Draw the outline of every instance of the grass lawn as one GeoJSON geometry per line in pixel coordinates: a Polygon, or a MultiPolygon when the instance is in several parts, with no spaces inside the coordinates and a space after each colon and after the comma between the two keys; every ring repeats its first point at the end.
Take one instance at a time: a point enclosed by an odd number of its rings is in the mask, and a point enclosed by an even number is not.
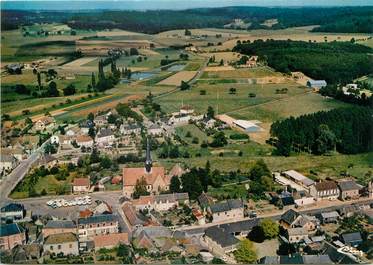
{"type": "Polygon", "coordinates": [[[352,155],[347,155],[337,154],[329,156],[319,156],[304,154],[287,157],[264,155],[259,156],[255,154],[251,155],[248,153],[240,157],[236,155],[225,155],[222,157],[217,156],[184,158],[180,159],[170,159],[161,161],[162,164],[170,166],[177,162],[187,165],[191,167],[195,166],[204,167],[208,159],[210,161],[212,169],[218,169],[225,172],[229,172],[233,169],[239,169],[245,172],[249,170],[256,160],[262,159],[265,161],[271,171],[282,171],[292,169],[296,170],[305,175],[310,177],[323,179],[327,177],[338,178],[342,178],[341,173],[346,172],[357,178],[358,181],[362,183],[368,181],[369,177],[364,175],[369,172],[373,172],[373,152],[369,153],[352,155]],[[317,176],[310,173],[311,170],[317,173],[317,176]]]}

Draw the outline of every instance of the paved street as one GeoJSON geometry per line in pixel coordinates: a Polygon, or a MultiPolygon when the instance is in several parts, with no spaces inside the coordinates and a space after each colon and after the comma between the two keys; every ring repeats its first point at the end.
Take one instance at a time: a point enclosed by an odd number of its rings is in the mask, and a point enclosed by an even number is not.
{"type": "Polygon", "coordinates": [[[38,159],[43,150],[45,146],[51,140],[47,140],[26,159],[20,162],[18,166],[9,174],[1,179],[0,188],[0,204],[3,205],[7,200],[10,193],[23,178],[38,159]]]}

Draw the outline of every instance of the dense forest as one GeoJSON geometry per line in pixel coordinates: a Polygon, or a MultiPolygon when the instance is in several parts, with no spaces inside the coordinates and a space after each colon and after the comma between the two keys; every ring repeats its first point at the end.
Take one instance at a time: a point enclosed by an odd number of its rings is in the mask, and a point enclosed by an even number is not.
{"type": "Polygon", "coordinates": [[[238,43],[233,50],[247,55],[259,55],[261,59],[267,61],[268,65],[279,71],[286,73],[293,71],[300,71],[312,78],[325,80],[329,83],[343,83],[350,82],[354,79],[368,74],[373,73],[373,57],[367,53],[372,53],[373,49],[365,46],[349,42],[314,43],[301,41],[266,40],[268,41],[258,40],[251,43],[249,42],[238,43]]]}
{"type": "Polygon", "coordinates": [[[265,20],[272,19],[277,19],[278,23],[272,26],[273,29],[280,29],[289,27],[315,25],[322,25],[314,30],[316,31],[335,32],[350,32],[373,33],[373,28],[369,22],[372,18],[373,14],[373,7],[343,7],[323,8],[319,7],[295,8],[283,8],[249,7],[236,6],[234,7],[208,8],[199,8],[183,10],[164,10],[130,11],[126,10],[118,11],[97,11],[93,12],[83,11],[76,12],[34,11],[18,11],[2,10],[2,30],[13,29],[21,25],[38,22],[64,22],[77,29],[97,29],[116,28],[147,33],[156,33],[168,30],[184,28],[193,28],[216,27],[220,28],[229,23],[234,19],[239,18],[250,24],[249,29],[266,28],[269,27],[262,24],[265,20]]]}
{"type": "Polygon", "coordinates": [[[276,139],[277,154],[288,156],[292,152],[310,152],[316,154],[325,154],[335,150],[341,153],[348,154],[354,154],[364,152],[373,151],[373,108],[353,106],[355,107],[336,109],[327,112],[323,111],[311,114],[301,116],[297,118],[291,117],[281,121],[277,121],[272,124],[270,133],[272,137],[276,139]]]}

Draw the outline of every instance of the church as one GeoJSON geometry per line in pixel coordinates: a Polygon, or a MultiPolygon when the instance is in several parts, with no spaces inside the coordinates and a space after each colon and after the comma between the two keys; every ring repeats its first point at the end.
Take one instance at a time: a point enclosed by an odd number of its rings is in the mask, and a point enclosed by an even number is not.
{"type": "Polygon", "coordinates": [[[184,172],[181,167],[177,164],[172,168],[168,175],[164,167],[153,167],[151,157],[149,140],[147,140],[146,159],[144,167],[136,168],[123,168],[123,195],[126,197],[131,198],[134,192],[135,188],[137,182],[144,178],[146,182],[146,186],[147,190],[150,194],[158,194],[163,191],[168,191],[169,189],[171,179],[174,175],[180,177],[184,172]]]}

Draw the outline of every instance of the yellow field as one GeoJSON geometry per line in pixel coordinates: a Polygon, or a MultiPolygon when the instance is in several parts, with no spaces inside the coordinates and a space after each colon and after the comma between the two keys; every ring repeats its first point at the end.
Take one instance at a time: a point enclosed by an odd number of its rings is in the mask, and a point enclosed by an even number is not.
{"type": "Polygon", "coordinates": [[[186,82],[190,80],[196,75],[197,71],[181,71],[165,79],[158,83],[156,84],[161,85],[179,86],[181,83],[181,81],[185,81],[186,82]]]}

